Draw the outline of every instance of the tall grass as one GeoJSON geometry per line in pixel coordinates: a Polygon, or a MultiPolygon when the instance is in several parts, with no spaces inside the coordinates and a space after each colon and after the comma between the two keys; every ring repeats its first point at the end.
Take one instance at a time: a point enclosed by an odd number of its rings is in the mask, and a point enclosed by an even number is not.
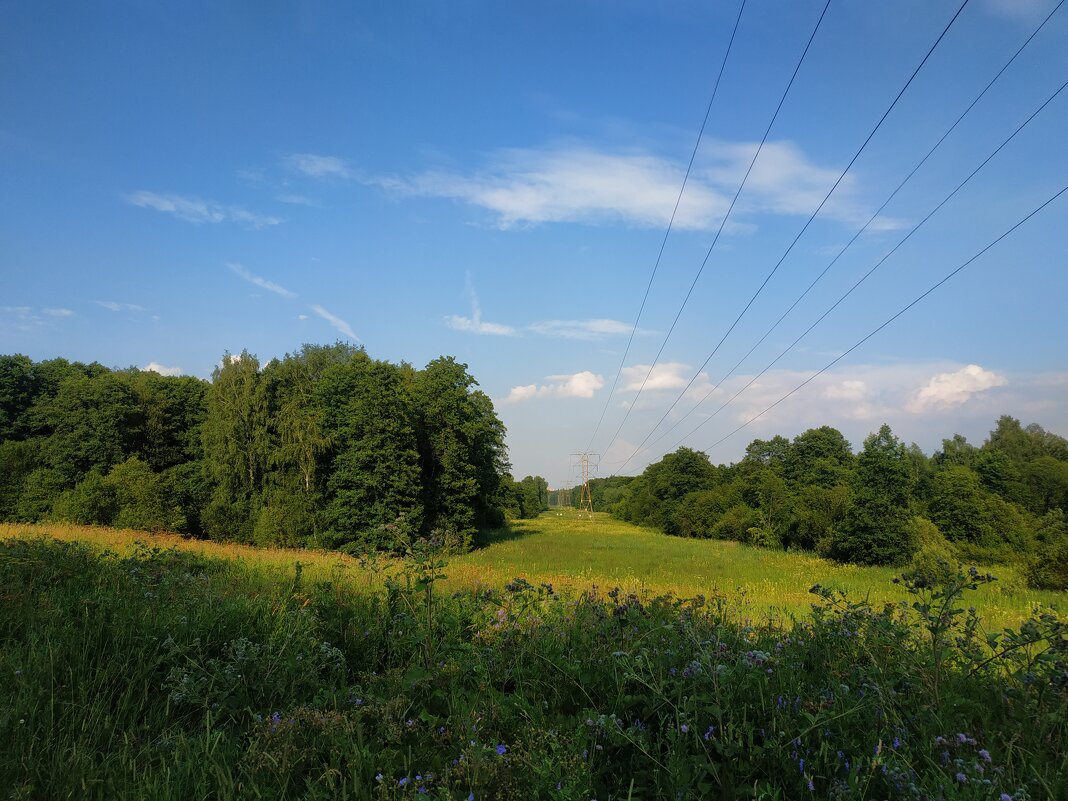
{"type": "MultiPolygon", "coordinates": [[[[451,558],[444,585],[452,590],[499,589],[514,577],[580,591],[595,585],[603,590],[618,586],[629,592],[672,593],[684,597],[719,594],[729,598],[753,618],[800,615],[809,611],[809,588],[817,582],[877,604],[901,601],[906,594],[892,579],[900,570],[836,564],[809,554],[750,547],[733,542],[679,539],[628,524],[597,512],[591,520],[577,513],[551,511],[534,520],[518,521],[493,536],[488,547],[451,558]]],[[[368,570],[359,560],[339,553],[286,549],[270,549],[127,530],[57,524],[31,525],[0,524],[0,538],[27,535],[82,542],[124,553],[141,541],[256,566],[260,574],[281,578],[299,561],[309,579],[348,583],[359,589],[381,588],[384,575],[368,570]]],[[[977,590],[973,600],[985,624],[993,630],[1017,625],[1040,607],[1068,608],[1068,593],[1030,590],[1017,567],[999,566],[993,570],[999,580],[977,590]]]]}
{"type": "Polygon", "coordinates": [[[874,606],[826,588],[811,596],[814,611],[792,626],[776,620],[757,621],[722,594],[688,601],[625,592],[566,594],[516,578],[499,590],[444,593],[438,559],[417,551],[376,576],[381,586],[358,585],[324,563],[314,571],[141,545],[118,554],[59,539],[0,540],[0,799],[551,799],[850,798],[952,799],[1068,797],[1068,639],[1061,619],[1049,614],[999,638],[985,639],[962,600],[984,577],[963,575],[947,587],[906,586],[914,606],[874,606]]]}

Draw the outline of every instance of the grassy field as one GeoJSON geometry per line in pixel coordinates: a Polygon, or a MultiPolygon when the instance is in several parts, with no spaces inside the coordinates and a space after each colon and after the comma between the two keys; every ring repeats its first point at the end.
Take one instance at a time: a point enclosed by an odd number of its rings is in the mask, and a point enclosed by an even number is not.
{"type": "MultiPolygon", "coordinates": [[[[572,511],[560,513],[551,511],[534,520],[514,522],[484,549],[448,559],[446,586],[451,589],[500,588],[517,576],[536,584],[549,583],[560,589],[585,590],[594,585],[604,592],[617,585],[628,592],[671,593],[684,597],[721,594],[749,609],[753,618],[807,613],[813,598],[808,589],[816,583],[846,592],[851,598],[868,600],[873,604],[900,601],[906,593],[891,581],[899,569],[844,566],[810,555],[748,547],[732,542],[678,539],[631,525],[598,513],[591,520],[572,511]]],[[[202,555],[246,561],[277,576],[292,575],[294,563],[300,561],[310,579],[351,582],[358,587],[378,587],[381,578],[364,571],[356,559],[334,553],[279,549],[265,549],[134,531],[66,525],[32,525],[0,524],[0,539],[28,535],[83,542],[125,553],[138,541],[196,552],[202,555]]],[[[1017,625],[1038,607],[1068,608],[1068,593],[1029,590],[1017,570],[1009,565],[990,569],[999,580],[979,589],[973,598],[988,628],[1017,625]]]]}
{"type": "Polygon", "coordinates": [[[452,560],[446,584],[438,585],[433,560],[395,559],[382,570],[365,570],[357,560],[324,553],[254,549],[125,531],[53,526],[0,527],[0,775],[0,801],[238,799],[332,801],[515,801],[766,799],[899,799],[903,801],[1068,798],[1068,629],[1057,615],[1042,615],[1015,631],[988,638],[965,608],[1010,615],[1028,596],[992,595],[983,577],[960,577],[946,594],[921,589],[919,610],[847,602],[830,590],[817,597],[804,592],[815,580],[848,588],[857,595],[887,593],[889,571],[852,571],[798,556],[671,539],[599,518],[587,521],[548,515],[502,534],[489,548],[452,560]],[[743,593],[744,603],[644,597],[610,589],[615,583],[655,591],[743,593]],[[813,603],[812,613],[795,622],[754,611],[813,603]],[[537,585],[547,580],[576,589],[564,595],[537,585]],[[600,592],[577,591],[596,582],[600,592]]]}

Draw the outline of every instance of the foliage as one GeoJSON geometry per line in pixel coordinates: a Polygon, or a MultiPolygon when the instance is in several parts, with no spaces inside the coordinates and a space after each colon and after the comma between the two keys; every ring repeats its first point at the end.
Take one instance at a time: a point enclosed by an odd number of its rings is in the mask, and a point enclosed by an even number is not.
{"type": "MultiPolygon", "coordinates": [[[[391,546],[374,538],[397,516],[405,516],[424,537],[439,529],[451,541],[470,544],[475,533],[500,523],[501,480],[507,469],[504,430],[490,402],[461,364],[450,358],[436,359],[423,370],[370,359],[363,350],[339,343],[332,346],[311,346],[263,365],[252,353],[225,354],[210,383],[189,377],[167,377],[135,369],[117,370],[57,360],[36,363],[23,356],[0,357],[0,519],[36,521],[51,517],[76,522],[182,532],[193,536],[299,547],[391,546]]],[[[536,504],[528,497],[528,515],[548,500],[543,479],[536,504]]]]}
{"type": "Polygon", "coordinates": [[[562,596],[554,587],[517,578],[501,590],[445,595],[438,591],[442,561],[413,543],[381,592],[356,593],[342,577],[311,581],[298,563],[281,582],[243,566],[145,546],[128,556],[96,553],[83,546],[29,539],[1,542],[0,669],[11,679],[0,685],[0,782],[14,798],[410,799],[771,798],[911,799],[1058,798],[1068,793],[1062,762],[1068,742],[1068,644],[1063,619],[1044,610],[1014,630],[984,636],[961,600],[988,579],[977,571],[955,574],[941,585],[905,578],[915,604],[877,608],[817,585],[811,614],[791,624],[750,621],[748,613],[717,596],[688,599],[612,591],[562,596]]]}

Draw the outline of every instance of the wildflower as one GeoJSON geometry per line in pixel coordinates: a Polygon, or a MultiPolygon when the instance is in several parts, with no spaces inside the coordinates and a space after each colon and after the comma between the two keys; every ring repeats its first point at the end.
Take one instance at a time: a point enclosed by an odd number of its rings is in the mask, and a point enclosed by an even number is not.
{"type": "Polygon", "coordinates": [[[688,733],[688,725],[683,723],[680,727],[680,731],[685,734],[686,733],[688,733]]]}
{"type": "Polygon", "coordinates": [[[473,791],[468,793],[470,794],[469,795],[467,801],[474,801],[474,795],[473,791]]]}
{"type": "Polygon", "coordinates": [[[503,744],[498,744],[496,747],[496,752],[498,756],[503,756],[507,751],[507,747],[503,744]]]}
{"type": "Polygon", "coordinates": [[[711,738],[714,733],[714,725],[710,725],[707,730],[703,735],[703,739],[707,741],[711,738]]]}
{"type": "Polygon", "coordinates": [[[985,749],[980,749],[978,752],[979,757],[984,761],[988,763],[992,761],[990,753],[985,749]]]}
{"type": "Polygon", "coordinates": [[[960,783],[967,783],[967,776],[962,772],[958,772],[955,776],[956,780],[960,783]]]}
{"type": "Polygon", "coordinates": [[[407,784],[409,780],[407,777],[404,777],[399,780],[398,785],[404,787],[402,786],[408,785],[407,784]]]}
{"type": "Polygon", "coordinates": [[[998,801],[1014,801],[1013,797],[1006,793],[1001,793],[998,801]]]}
{"type": "Polygon", "coordinates": [[[813,780],[809,777],[807,783],[807,787],[809,791],[814,791],[814,785],[813,780]]]}
{"type": "Polygon", "coordinates": [[[799,772],[804,775],[805,762],[804,758],[799,758],[799,772]]]}
{"type": "Polygon", "coordinates": [[[384,778],[382,773],[380,772],[376,774],[375,779],[377,782],[381,782],[384,778]]]}

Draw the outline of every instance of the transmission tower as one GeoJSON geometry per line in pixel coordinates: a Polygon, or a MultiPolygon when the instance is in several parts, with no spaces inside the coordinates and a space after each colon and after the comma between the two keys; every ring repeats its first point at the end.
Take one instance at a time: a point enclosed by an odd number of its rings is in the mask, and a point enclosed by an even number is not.
{"type": "Polygon", "coordinates": [[[591,468],[595,471],[599,463],[599,454],[586,452],[572,454],[573,465],[581,470],[581,477],[582,485],[578,507],[581,512],[585,512],[592,520],[592,498],[589,483],[591,468]]]}

